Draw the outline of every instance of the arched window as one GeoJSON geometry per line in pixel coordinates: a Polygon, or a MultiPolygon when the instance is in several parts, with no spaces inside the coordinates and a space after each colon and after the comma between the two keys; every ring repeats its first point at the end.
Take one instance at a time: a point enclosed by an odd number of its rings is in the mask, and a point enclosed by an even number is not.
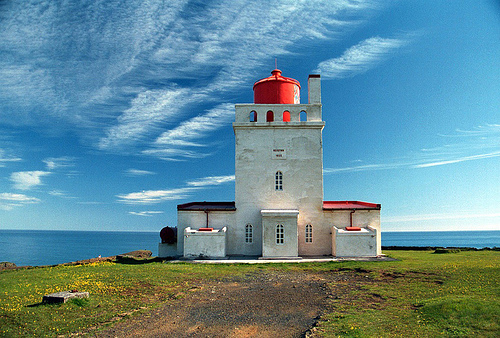
{"type": "Polygon", "coordinates": [[[305,121],[303,122],[307,121],[307,112],[305,111],[301,111],[300,114],[300,120],[301,122],[305,121]]]}
{"type": "Polygon", "coordinates": [[[283,121],[286,122],[290,122],[291,118],[290,112],[288,111],[284,111],[283,114],[283,121]]]}
{"type": "Polygon", "coordinates": [[[253,243],[253,228],[251,224],[247,224],[245,227],[245,243],[253,243]]]}
{"type": "Polygon", "coordinates": [[[266,122],[273,122],[274,120],[274,115],[273,110],[272,112],[271,110],[267,112],[266,118],[266,122]]]}
{"type": "Polygon", "coordinates": [[[283,224],[277,224],[276,227],[276,244],[280,245],[285,243],[284,239],[285,240],[284,232],[284,228],[283,224]]]}
{"type": "Polygon", "coordinates": [[[283,174],[281,171],[277,171],[275,175],[275,190],[280,191],[284,190],[283,189],[283,174]]]}
{"type": "Polygon", "coordinates": [[[255,111],[251,111],[249,117],[250,122],[257,122],[257,112],[255,111]]]}
{"type": "Polygon", "coordinates": [[[305,228],[305,242],[308,243],[312,243],[313,240],[312,225],[308,224],[305,228]]]}

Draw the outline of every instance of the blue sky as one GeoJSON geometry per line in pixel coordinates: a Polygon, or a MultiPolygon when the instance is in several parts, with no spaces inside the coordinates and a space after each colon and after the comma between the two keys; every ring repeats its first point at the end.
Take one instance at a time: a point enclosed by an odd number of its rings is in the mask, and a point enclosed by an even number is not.
{"type": "Polygon", "coordinates": [[[496,1],[163,1],[4,1],[0,3],[0,229],[55,229],[159,231],[163,226],[176,224],[176,204],[192,201],[234,201],[234,138],[232,127],[235,103],[252,103],[252,83],[269,75],[276,62],[285,75],[302,83],[302,102],[307,102],[307,76],[312,73],[321,73],[324,128],[324,200],[358,200],[382,204],[382,230],[500,230],[500,4],[496,1]]]}

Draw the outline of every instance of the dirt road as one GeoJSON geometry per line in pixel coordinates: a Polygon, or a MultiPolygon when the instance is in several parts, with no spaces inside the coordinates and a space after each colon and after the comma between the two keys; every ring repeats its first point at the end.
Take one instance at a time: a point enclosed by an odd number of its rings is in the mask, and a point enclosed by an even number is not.
{"type": "Polygon", "coordinates": [[[321,313],[328,309],[328,298],[336,297],[352,281],[359,278],[359,274],[351,271],[320,273],[301,271],[275,271],[266,269],[235,278],[228,278],[213,282],[201,281],[179,297],[159,308],[116,323],[113,327],[99,333],[97,337],[301,337],[314,326],[321,313]]]}

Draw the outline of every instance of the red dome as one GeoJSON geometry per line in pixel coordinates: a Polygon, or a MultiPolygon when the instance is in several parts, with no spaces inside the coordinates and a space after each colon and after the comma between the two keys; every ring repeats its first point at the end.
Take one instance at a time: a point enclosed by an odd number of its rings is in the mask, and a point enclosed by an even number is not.
{"type": "Polygon", "coordinates": [[[294,79],[281,76],[282,72],[278,69],[276,69],[271,72],[272,76],[256,81],[253,87],[254,93],[254,104],[300,104],[300,83],[294,79]]]}

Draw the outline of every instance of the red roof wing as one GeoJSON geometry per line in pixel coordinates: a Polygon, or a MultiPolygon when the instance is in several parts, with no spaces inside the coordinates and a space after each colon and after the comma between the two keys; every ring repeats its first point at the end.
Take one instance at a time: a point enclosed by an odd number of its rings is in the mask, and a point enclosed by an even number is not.
{"type": "Polygon", "coordinates": [[[326,210],[380,210],[382,205],[378,204],[365,202],[357,201],[323,201],[323,209],[326,210]]]}

